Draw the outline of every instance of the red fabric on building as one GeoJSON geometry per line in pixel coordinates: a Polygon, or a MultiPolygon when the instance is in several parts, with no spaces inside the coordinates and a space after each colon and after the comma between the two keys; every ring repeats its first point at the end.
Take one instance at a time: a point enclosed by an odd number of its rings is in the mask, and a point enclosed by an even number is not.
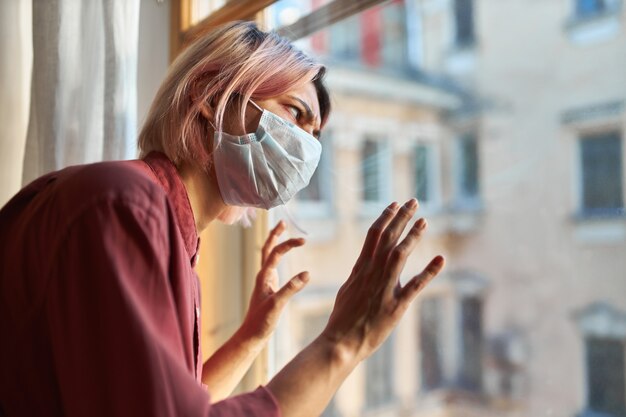
{"type": "MultiPolygon", "coordinates": [[[[321,30],[316,32],[311,35],[311,42],[312,48],[316,53],[320,54],[324,54],[328,52],[328,48],[327,44],[328,40],[328,30],[321,30]]],[[[317,10],[325,4],[325,0],[312,0],[311,5],[313,11],[317,10]]]]}
{"type": "Polygon", "coordinates": [[[143,161],[108,162],[72,167],[43,176],[20,191],[0,212],[0,398],[0,415],[19,416],[63,415],[70,416],[279,416],[278,406],[270,392],[264,388],[213,404],[200,382],[201,366],[198,280],[193,268],[199,243],[192,211],[185,188],[173,164],[163,154],[153,153],[143,161]]]}
{"type": "Polygon", "coordinates": [[[382,24],[381,7],[373,7],[362,12],[361,17],[361,45],[362,61],[370,66],[379,66],[381,62],[382,28],[382,24]]]}

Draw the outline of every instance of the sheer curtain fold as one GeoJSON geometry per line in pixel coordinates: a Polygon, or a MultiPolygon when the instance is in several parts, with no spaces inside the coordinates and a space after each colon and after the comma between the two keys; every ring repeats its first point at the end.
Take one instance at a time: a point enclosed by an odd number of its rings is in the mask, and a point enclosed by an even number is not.
{"type": "Polygon", "coordinates": [[[0,5],[0,208],[21,188],[25,140],[28,123],[32,62],[32,38],[31,3],[23,0],[1,0],[0,5]]]}
{"type": "Polygon", "coordinates": [[[138,35],[139,15],[139,0],[34,0],[32,8],[33,20],[33,66],[30,115],[24,160],[23,182],[27,183],[40,175],[66,166],[111,159],[125,159],[135,157],[138,35]]]}

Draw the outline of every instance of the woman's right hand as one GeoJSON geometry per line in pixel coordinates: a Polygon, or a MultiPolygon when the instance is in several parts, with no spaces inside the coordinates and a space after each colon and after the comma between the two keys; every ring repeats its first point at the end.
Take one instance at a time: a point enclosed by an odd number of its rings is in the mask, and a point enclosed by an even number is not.
{"type": "Polygon", "coordinates": [[[346,351],[361,361],[373,353],[388,336],[419,291],[441,271],[444,265],[444,257],[438,256],[431,260],[423,271],[408,281],[404,286],[400,285],[399,278],[408,257],[414,249],[426,228],[426,221],[422,218],[415,222],[404,239],[398,242],[403,231],[417,210],[417,201],[413,198],[400,208],[394,203],[385,209],[379,218],[373,223],[368,232],[363,247],[350,276],[339,291],[327,326],[321,336],[342,351],[346,351]]]}

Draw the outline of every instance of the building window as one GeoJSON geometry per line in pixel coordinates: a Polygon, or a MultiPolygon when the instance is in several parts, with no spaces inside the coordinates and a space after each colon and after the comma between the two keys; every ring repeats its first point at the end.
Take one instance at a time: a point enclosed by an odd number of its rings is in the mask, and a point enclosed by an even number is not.
{"type": "Polygon", "coordinates": [[[407,67],[407,27],[406,23],[407,16],[404,1],[394,0],[386,6],[382,8],[382,14],[383,28],[381,32],[382,44],[382,62],[385,67],[390,68],[399,69],[407,67]]]}
{"type": "Polygon", "coordinates": [[[430,296],[425,297],[420,304],[419,317],[419,346],[421,353],[420,363],[421,390],[426,392],[435,389],[448,389],[462,391],[468,394],[484,394],[483,360],[485,348],[482,316],[487,280],[480,275],[469,271],[452,271],[438,282],[438,289],[430,296]]]}
{"type": "Polygon", "coordinates": [[[607,10],[607,4],[606,0],[575,0],[576,4],[576,16],[580,18],[584,18],[591,17],[601,14],[607,10]]]}
{"type": "Polygon", "coordinates": [[[378,203],[385,202],[390,191],[388,183],[389,178],[388,153],[387,145],[380,141],[368,138],[363,143],[361,155],[362,200],[367,203],[378,203]]]}
{"type": "Polygon", "coordinates": [[[433,144],[419,143],[414,148],[412,161],[413,191],[414,195],[418,200],[422,208],[431,208],[438,203],[439,194],[438,192],[439,182],[438,165],[436,159],[437,155],[433,144]]]}
{"type": "Polygon", "coordinates": [[[420,305],[419,320],[419,344],[421,353],[420,370],[422,390],[427,391],[443,386],[443,379],[442,366],[440,354],[441,350],[440,342],[441,336],[441,299],[432,297],[423,299],[420,305]]]}
{"type": "MultiPolygon", "coordinates": [[[[390,68],[396,70],[408,67],[407,48],[407,25],[404,1],[396,0],[384,6],[375,6],[331,26],[330,31],[330,38],[334,40],[330,44],[330,55],[340,60],[359,63],[372,68],[390,68]]],[[[321,42],[317,41],[316,51],[322,52],[321,42]]]]}
{"type": "Polygon", "coordinates": [[[358,61],[360,57],[360,47],[361,41],[360,37],[361,29],[361,15],[354,15],[338,23],[334,24],[330,27],[330,37],[333,41],[329,42],[330,48],[330,54],[334,57],[343,60],[354,61],[358,61]]]}
{"type": "Polygon", "coordinates": [[[480,187],[479,178],[479,164],[478,145],[476,136],[472,134],[467,134],[458,139],[457,183],[457,200],[461,203],[475,202],[479,200],[480,187]]]}
{"type": "Polygon", "coordinates": [[[366,362],[366,387],[365,404],[368,409],[378,408],[390,404],[393,400],[393,354],[392,350],[393,346],[393,338],[389,337],[379,348],[366,362]]]}
{"type": "Polygon", "coordinates": [[[586,400],[585,410],[579,415],[585,417],[599,416],[626,417],[626,363],[625,359],[626,339],[626,313],[604,302],[596,302],[575,313],[574,317],[583,336],[585,354],[586,400]]]}
{"type": "Polygon", "coordinates": [[[415,182],[415,195],[420,202],[428,202],[432,193],[430,181],[429,166],[429,148],[425,145],[419,145],[415,147],[414,156],[414,173],[413,177],[415,182]]]}
{"type": "Polygon", "coordinates": [[[588,408],[595,412],[605,413],[611,416],[621,417],[626,416],[625,379],[625,363],[624,356],[625,346],[624,341],[608,338],[586,337],[586,349],[587,387],[588,408]]]}
{"type": "Polygon", "coordinates": [[[455,32],[455,45],[458,47],[467,47],[473,45],[475,41],[474,22],[473,0],[454,0],[454,14],[456,31],[455,32]]]}
{"type": "Polygon", "coordinates": [[[466,297],[461,300],[461,356],[461,361],[459,369],[459,386],[464,389],[478,392],[482,391],[482,362],[483,342],[482,319],[482,301],[477,297],[466,297]]]}
{"type": "Polygon", "coordinates": [[[619,214],[623,213],[622,168],[622,147],[620,133],[614,132],[603,134],[586,136],[582,137],[580,143],[582,196],[581,201],[581,211],[583,215],[604,215],[619,214]]]}

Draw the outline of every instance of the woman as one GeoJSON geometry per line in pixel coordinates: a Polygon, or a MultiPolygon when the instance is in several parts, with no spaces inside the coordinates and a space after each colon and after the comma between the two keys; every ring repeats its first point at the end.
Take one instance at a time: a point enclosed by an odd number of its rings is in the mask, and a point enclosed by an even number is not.
{"type": "Polygon", "coordinates": [[[233,22],[199,39],[177,59],[157,95],[139,138],[142,159],[72,167],[40,177],[15,196],[0,212],[0,239],[2,250],[0,286],[0,370],[0,415],[133,415],[306,416],[319,414],[346,376],[384,341],[419,290],[443,268],[443,258],[435,257],[423,271],[401,288],[398,278],[406,260],[427,226],[423,218],[413,223],[404,239],[399,238],[417,209],[417,201],[390,205],[372,225],[349,279],[342,285],[326,329],[267,384],[252,392],[227,398],[267,341],[287,300],[308,282],[308,274],[304,271],[277,289],[275,268],[282,254],[305,243],[297,238],[275,245],[285,226],[281,223],[271,233],[263,249],[263,262],[243,325],[205,364],[200,364],[198,283],[194,271],[200,231],[215,220],[230,224],[245,218],[251,207],[269,208],[284,203],[308,183],[321,153],[318,137],[331,109],[323,81],[324,69],[277,35],[261,32],[252,23],[233,22]]]}

